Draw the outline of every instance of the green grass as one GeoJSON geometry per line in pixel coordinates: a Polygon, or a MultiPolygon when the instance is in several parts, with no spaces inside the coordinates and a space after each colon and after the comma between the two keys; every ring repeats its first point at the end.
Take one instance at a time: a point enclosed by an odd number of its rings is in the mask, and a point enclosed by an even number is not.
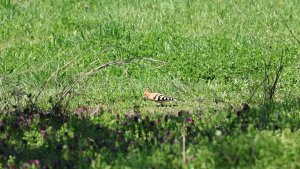
{"type": "Polygon", "coordinates": [[[79,168],[300,168],[300,148],[299,139],[300,119],[300,45],[292,36],[289,29],[300,39],[299,25],[300,19],[300,4],[296,1],[250,1],[222,0],[214,1],[202,0],[139,1],[133,0],[69,1],[36,1],[2,0],[0,6],[0,145],[0,160],[0,168],[23,167],[36,159],[40,161],[39,167],[47,166],[51,168],[67,168],[75,165],[79,168]],[[281,57],[284,56],[284,69],[277,86],[274,101],[270,103],[264,100],[264,85],[260,86],[251,100],[249,99],[253,91],[265,78],[265,61],[269,64],[268,72],[273,80],[281,57]],[[154,91],[179,98],[176,107],[156,107],[156,104],[143,99],[143,92],[148,86],[154,91]],[[121,65],[115,65],[102,69],[85,79],[83,77],[86,73],[107,62],[132,58],[150,58],[154,60],[137,60],[121,65]],[[187,162],[182,164],[182,133],[187,130],[186,154],[187,162]],[[83,115],[75,116],[79,106],[94,109],[98,106],[102,109],[90,117],[91,111],[83,111],[83,115]],[[51,108],[58,100],[64,90],[71,86],[72,90],[56,109],[51,108]],[[236,112],[244,102],[248,102],[251,108],[238,117],[236,112]],[[42,91],[35,104],[34,98],[42,91]],[[40,131],[47,131],[47,138],[40,131]],[[195,124],[188,123],[191,117],[195,124]],[[221,131],[221,136],[216,135],[216,131],[221,131]],[[183,118],[177,115],[183,112],[183,118]],[[125,114],[134,115],[126,118],[125,114]],[[81,83],[74,83],[81,79],[81,83]],[[170,119],[164,120],[167,115],[170,119]],[[50,115],[46,114],[52,109],[50,115]]]}

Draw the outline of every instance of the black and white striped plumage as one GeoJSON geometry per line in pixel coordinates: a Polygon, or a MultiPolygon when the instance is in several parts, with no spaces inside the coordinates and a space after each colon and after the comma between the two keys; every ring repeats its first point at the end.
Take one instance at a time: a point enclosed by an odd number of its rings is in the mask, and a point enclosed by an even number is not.
{"type": "Polygon", "coordinates": [[[171,101],[176,101],[176,99],[172,97],[169,97],[159,93],[151,93],[150,89],[148,88],[147,88],[144,93],[144,98],[154,101],[158,103],[161,103],[171,101]]]}

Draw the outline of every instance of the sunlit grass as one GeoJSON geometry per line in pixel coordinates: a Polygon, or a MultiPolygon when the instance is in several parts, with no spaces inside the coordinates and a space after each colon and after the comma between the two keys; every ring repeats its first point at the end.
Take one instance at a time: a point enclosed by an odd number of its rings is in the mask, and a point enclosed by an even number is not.
{"type": "Polygon", "coordinates": [[[0,167],[12,167],[14,163],[21,167],[30,160],[39,159],[42,166],[57,167],[67,167],[73,163],[80,168],[104,168],[110,166],[114,168],[261,168],[269,167],[290,168],[299,168],[299,143],[299,106],[300,80],[299,43],[291,36],[290,29],[299,39],[300,5],[295,1],[200,1],[188,0],[148,1],[124,0],[110,1],[57,1],[53,0],[37,1],[4,0],[0,2],[0,112],[0,129],[4,131],[0,136],[0,143],[7,144],[6,148],[0,149],[0,167]],[[265,90],[262,84],[250,100],[252,93],[265,78],[265,60],[269,65],[270,75],[274,76],[282,55],[285,60],[284,69],[276,90],[274,102],[270,104],[264,101],[265,90]],[[22,117],[30,119],[30,115],[23,115],[29,107],[35,112],[35,119],[41,112],[48,113],[55,103],[69,86],[72,89],[63,102],[62,117],[53,118],[47,117],[31,122],[27,127],[22,121],[22,117]],[[178,98],[178,102],[165,107],[157,107],[155,103],[143,99],[143,92],[148,86],[154,91],[178,98]],[[187,163],[182,163],[181,140],[182,134],[189,117],[196,121],[187,137],[187,163]],[[101,69],[91,76],[84,76],[99,66],[108,62],[127,59],[133,57],[140,58],[145,57],[153,60],[142,59],[101,69]],[[89,109],[102,108],[91,117],[75,116],[81,106],[89,109]],[[246,101],[251,107],[247,115],[237,116],[237,112],[246,101]],[[125,140],[120,144],[112,134],[117,134],[120,130],[125,140]],[[153,129],[147,125],[147,117],[154,121],[156,125],[153,129]],[[30,102],[29,93],[34,98],[40,94],[34,105],[30,102]],[[180,112],[189,113],[185,119],[178,118],[180,112]],[[39,130],[48,132],[50,138],[44,138],[39,130]],[[166,116],[172,116],[172,120],[161,122],[166,116]],[[14,130],[16,120],[21,127],[14,130]],[[222,136],[215,135],[217,130],[222,131],[222,136]],[[168,136],[162,140],[169,140],[160,144],[158,140],[168,136]],[[78,143],[73,141],[78,133],[78,143]],[[124,114],[134,116],[128,119],[124,114]],[[283,23],[284,18],[289,28],[283,23]],[[10,131],[15,134],[9,137],[10,131]],[[143,149],[145,145],[149,150],[143,149]]]}

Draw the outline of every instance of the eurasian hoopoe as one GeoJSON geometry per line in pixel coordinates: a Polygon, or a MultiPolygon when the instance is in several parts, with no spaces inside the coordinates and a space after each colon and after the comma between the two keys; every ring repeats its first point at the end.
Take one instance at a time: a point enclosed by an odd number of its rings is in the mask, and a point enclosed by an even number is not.
{"type": "Polygon", "coordinates": [[[151,93],[151,91],[148,87],[144,92],[144,98],[154,101],[161,104],[165,102],[172,101],[176,101],[176,99],[171,97],[169,97],[159,93],[151,93]]]}

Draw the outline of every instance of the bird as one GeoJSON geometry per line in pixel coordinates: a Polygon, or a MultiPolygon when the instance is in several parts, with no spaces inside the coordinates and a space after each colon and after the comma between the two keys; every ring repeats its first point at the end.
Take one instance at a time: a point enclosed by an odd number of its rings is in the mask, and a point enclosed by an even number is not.
{"type": "Polygon", "coordinates": [[[162,107],[163,103],[171,101],[176,101],[176,99],[172,97],[166,96],[162,94],[158,93],[152,93],[150,89],[151,88],[146,88],[144,92],[144,98],[150,100],[155,101],[153,102],[159,103],[162,107]]]}

